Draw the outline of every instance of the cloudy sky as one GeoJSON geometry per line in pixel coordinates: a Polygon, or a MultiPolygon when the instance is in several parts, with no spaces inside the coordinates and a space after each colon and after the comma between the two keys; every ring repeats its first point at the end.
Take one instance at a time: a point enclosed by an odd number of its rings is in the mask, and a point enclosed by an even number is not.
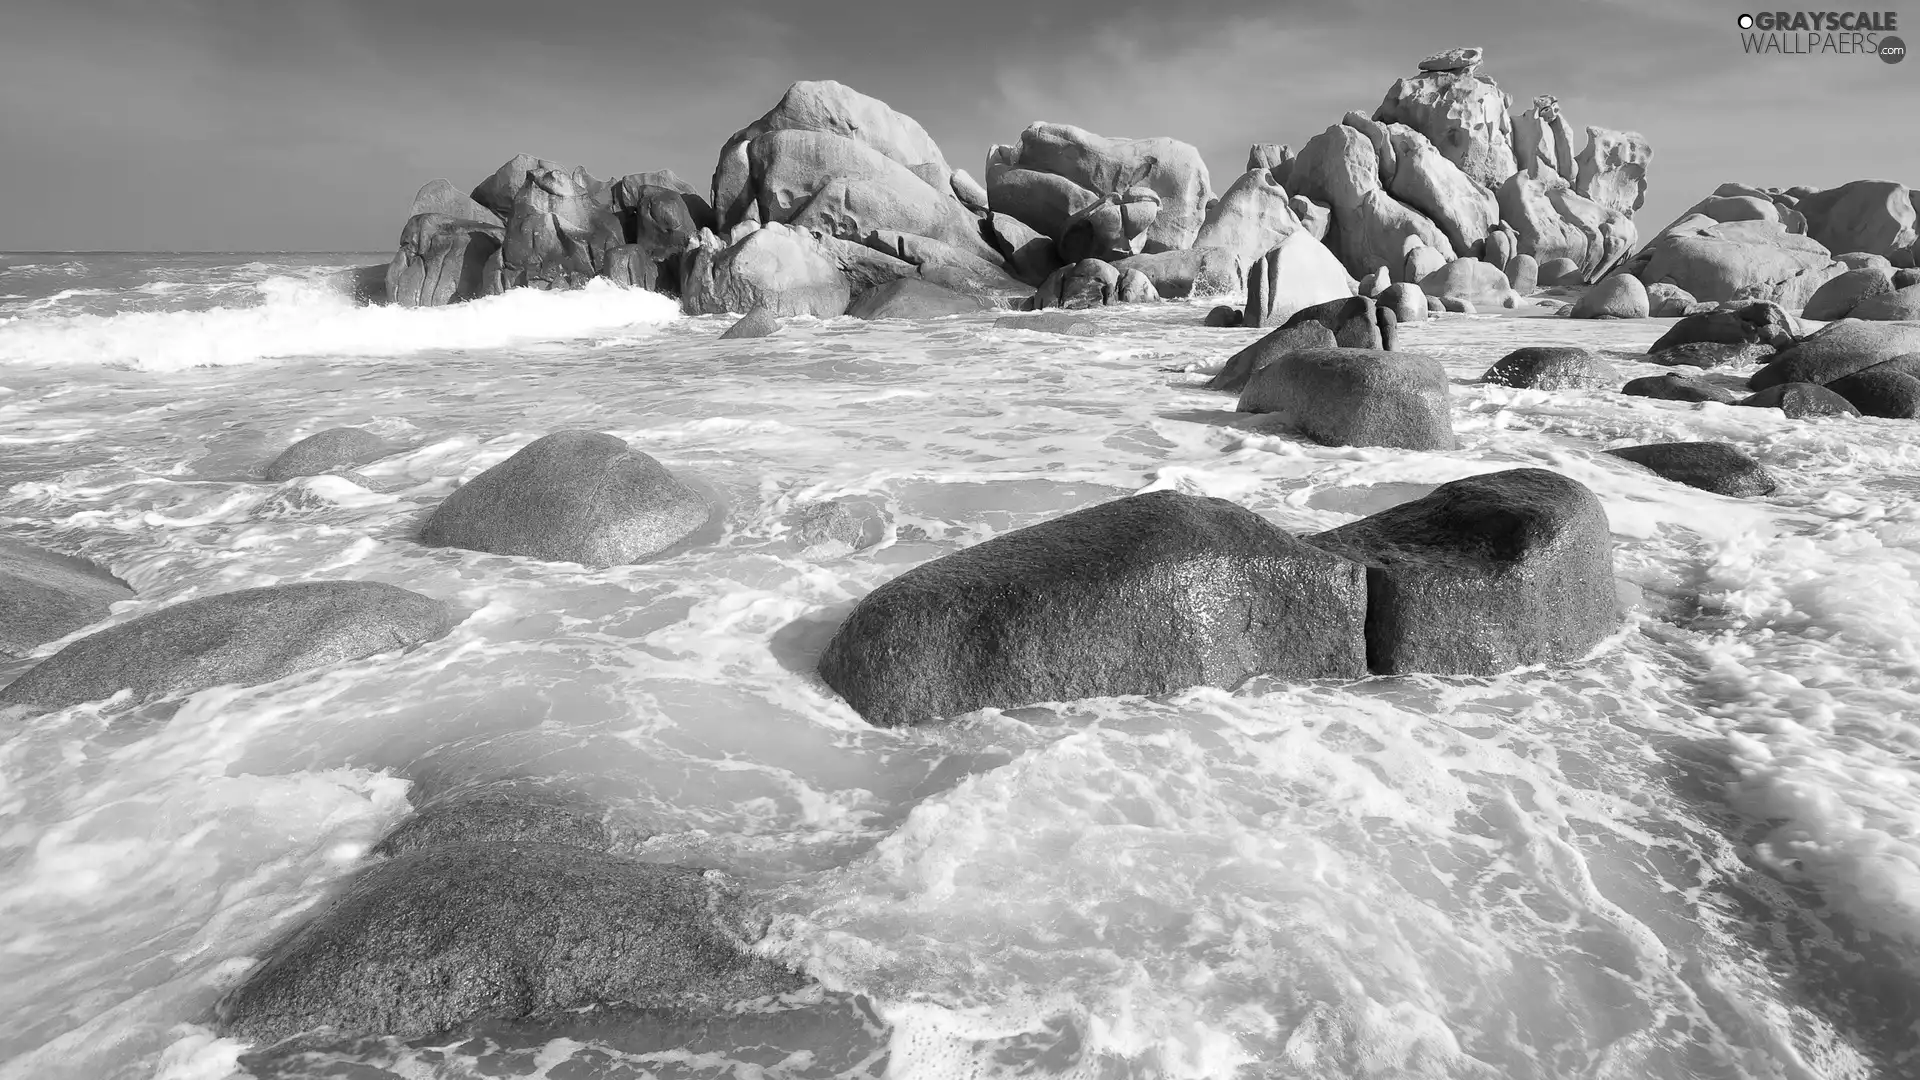
{"type": "MultiPolygon", "coordinates": [[[[1176,137],[1199,146],[1221,191],[1242,168],[1251,141],[1301,143],[1351,109],[1369,111],[1426,54],[1458,44],[1485,47],[1487,73],[1522,107],[1537,93],[1557,94],[1577,135],[1588,124],[1642,131],[1656,148],[1642,234],[1652,233],[1721,181],[1824,186],[1866,176],[1920,183],[1920,59],[1888,66],[1869,56],[1746,56],[1739,43],[1740,0],[1188,0],[979,0],[918,4],[901,0],[614,0],[598,3],[411,0],[6,0],[0,18],[0,132],[7,168],[0,208],[0,249],[375,250],[392,248],[414,189],[435,176],[469,187],[518,150],[585,166],[600,177],[667,167],[705,188],[725,137],[766,111],[795,79],[838,79],[919,119],[955,165],[980,175],[986,150],[1036,119],[1071,123],[1108,135],[1176,137]]],[[[1920,44],[1920,6],[1899,29],[1920,44]]]]}

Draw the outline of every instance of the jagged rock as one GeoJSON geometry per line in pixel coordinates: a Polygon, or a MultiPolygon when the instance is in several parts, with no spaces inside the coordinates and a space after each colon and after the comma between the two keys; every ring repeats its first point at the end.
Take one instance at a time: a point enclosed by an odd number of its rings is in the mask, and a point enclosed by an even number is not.
{"type": "Polygon", "coordinates": [[[1245,310],[1245,325],[1259,327],[1283,322],[1300,310],[1347,297],[1352,293],[1345,269],[1324,246],[1304,232],[1295,232],[1247,269],[1248,300],[1245,310]]]}
{"type": "Polygon", "coordinates": [[[1861,300],[1848,313],[1849,318],[1878,321],[1920,321],[1920,283],[1867,297],[1861,300]]]}
{"type": "Polygon", "coordinates": [[[1604,275],[1631,250],[1638,234],[1630,218],[1578,194],[1567,182],[1556,176],[1541,180],[1516,172],[1500,183],[1496,193],[1500,218],[1516,230],[1518,252],[1534,256],[1540,263],[1559,258],[1571,259],[1580,269],[1580,281],[1594,281],[1604,275]]]}
{"type": "Polygon", "coordinates": [[[1826,388],[1842,396],[1863,415],[1883,418],[1912,419],[1920,416],[1920,380],[1909,374],[1890,369],[1883,363],[1863,371],[1837,379],[1827,384],[1826,388]]]}
{"type": "Polygon", "coordinates": [[[1463,258],[1452,261],[1418,282],[1422,292],[1428,295],[1451,296],[1489,307],[1514,306],[1518,298],[1504,272],[1478,259],[1463,258]]]}
{"type": "Polygon", "coordinates": [[[720,335],[721,340],[749,339],[770,336],[778,331],[779,325],[778,319],[764,308],[755,306],[720,335]]]}
{"type": "Polygon", "coordinates": [[[1847,399],[1827,388],[1813,383],[1795,382],[1774,385],[1738,402],[1740,406],[1778,408],[1790,419],[1834,415],[1858,416],[1859,412],[1847,399]]]}
{"type": "Polygon", "coordinates": [[[414,198],[408,214],[409,218],[422,214],[436,214],[457,220],[477,221],[487,224],[504,225],[504,217],[478,202],[468,194],[461,191],[446,179],[435,179],[422,186],[414,198]]]}
{"type": "Polygon", "coordinates": [[[1489,80],[1482,80],[1469,73],[1426,71],[1415,77],[1399,79],[1390,89],[1372,118],[1382,123],[1403,123],[1423,135],[1448,159],[1478,185],[1491,189],[1516,171],[1512,150],[1508,98],[1489,80]]]}
{"type": "Polygon", "coordinates": [[[1731,444],[1711,442],[1674,442],[1614,448],[1606,453],[1642,466],[1668,480],[1717,494],[1739,498],[1768,495],[1779,487],[1777,479],[1756,460],[1731,444]]]}
{"type": "Polygon", "coordinates": [[[396,253],[386,272],[388,302],[403,307],[442,306],[502,292],[496,258],[506,235],[503,226],[433,214],[419,214],[410,219],[403,229],[396,253]]]}
{"type": "Polygon", "coordinates": [[[1910,258],[1920,237],[1916,230],[1916,208],[1912,192],[1902,184],[1880,180],[1858,180],[1801,197],[1795,207],[1806,219],[1806,234],[1832,252],[1867,252],[1890,257],[1903,252],[1910,258]]]}
{"type": "Polygon", "coordinates": [[[1628,274],[1615,274],[1602,280],[1588,289],[1575,304],[1571,313],[1572,318],[1615,318],[1636,319],[1650,317],[1650,300],[1646,288],[1638,278],[1628,274]]]}
{"type": "Polygon", "coordinates": [[[713,233],[703,231],[698,243],[683,254],[680,271],[682,312],[692,315],[748,311],[758,306],[777,316],[809,315],[825,318],[843,314],[851,298],[848,283],[822,248],[807,232],[773,223],[751,231],[734,245],[723,244],[713,233]]]}
{"type": "Polygon", "coordinates": [[[1236,407],[1239,412],[1274,414],[1283,425],[1327,446],[1385,446],[1418,451],[1442,451],[1457,448],[1450,417],[1449,383],[1441,363],[1424,355],[1375,349],[1325,348],[1284,352],[1253,372],[1236,407]]]}
{"type": "Polygon", "coordinates": [[[1626,132],[1591,126],[1586,128],[1587,144],[1577,157],[1574,190],[1580,195],[1604,207],[1629,216],[1643,206],[1647,183],[1645,174],[1652,155],[1650,144],[1637,132],[1626,132]]]}
{"type": "Polygon", "coordinates": [[[1160,202],[1157,194],[1145,186],[1136,186],[1123,191],[1107,195],[1072,215],[1061,229],[1056,245],[1062,262],[1072,263],[1091,258],[1114,261],[1142,253],[1148,233],[1159,212],[1160,202]]]}
{"type": "Polygon", "coordinates": [[[946,183],[936,188],[907,166],[859,139],[816,130],[782,129],[758,135],[746,144],[747,182],[761,221],[786,223],[845,239],[860,240],[877,229],[927,237],[992,262],[999,258],[980,235],[978,220],[954,197],[946,183]]]}
{"type": "Polygon", "coordinates": [[[372,432],[352,427],[339,427],[324,430],[294,443],[272,460],[262,472],[266,480],[274,482],[350,469],[377,459],[391,452],[385,440],[372,432]]]}
{"type": "Polygon", "coordinates": [[[1642,377],[1628,381],[1622,388],[1623,395],[1646,397],[1656,399],[1692,402],[1713,401],[1725,404],[1733,404],[1737,398],[1735,394],[1725,388],[1694,377],[1669,373],[1661,375],[1642,377]]]}
{"type": "Polygon", "coordinates": [[[109,617],[113,603],[135,598],[133,590],[111,572],[87,560],[65,555],[0,537],[0,656],[21,657],[42,645],[109,617]]]}
{"type": "Polygon", "coordinates": [[[1772,362],[1755,374],[1749,382],[1750,389],[1759,390],[1791,383],[1825,384],[1904,354],[1920,350],[1920,325],[1894,322],[1872,322],[1849,318],[1829,323],[1819,331],[1781,350],[1772,362]]]}
{"type": "MultiPolygon", "coordinates": [[[[763,135],[783,130],[810,131],[857,142],[900,165],[937,193],[952,198],[952,172],[936,143],[916,121],[881,102],[834,81],[803,81],[794,83],[769,112],[728,139],[721,152],[713,181],[714,207],[722,228],[729,228],[747,217],[760,195],[753,188],[749,155],[750,144],[763,135]]],[[[902,228],[895,224],[872,226],[876,228],[902,228]]]]}
{"type": "Polygon", "coordinates": [[[1167,138],[1129,139],[1106,138],[1070,125],[1035,123],[1022,132],[1018,145],[996,147],[990,152],[986,180],[992,210],[1012,215],[1044,234],[1060,239],[1068,215],[1102,196],[1143,184],[1158,195],[1161,204],[1141,249],[1145,253],[1192,248],[1206,213],[1206,204],[1213,196],[1206,168],[1196,147],[1167,138]],[[1066,180],[1068,189],[1028,176],[1013,177],[1015,172],[1048,175],[1066,180]],[[1092,196],[1075,207],[1073,188],[1092,196]]]}
{"type": "Polygon", "coordinates": [[[1014,277],[1026,284],[1036,286],[1063,265],[1052,238],[1041,234],[1017,219],[1005,214],[994,212],[982,219],[983,234],[989,243],[1000,254],[1014,277]]]}
{"type": "Polygon", "coordinates": [[[1419,70],[1424,71],[1472,74],[1481,62],[1484,54],[1480,47],[1462,47],[1447,50],[1428,57],[1420,63],[1419,70]]]}
{"type": "Polygon", "coordinates": [[[1148,279],[1161,297],[1170,299],[1239,293],[1245,289],[1248,269],[1247,262],[1234,252],[1221,248],[1197,247],[1192,249],[1132,256],[1112,264],[1120,271],[1137,271],[1148,279]]]}
{"type": "Polygon", "coordinates": [[[1675,318],[1683,316],[1687,313],[1687,309],[1698,302],[1693,296],[1677,286],[1667,283],[1662,283],[1645,287],[1648,298],[1649,316],[1656,318],[1675,318]]]}
{"type": "Polygon", "coordinates": [[[915,568],[870,592],[836,633],[819,662],[822,678],[870,723],[885,726],[925,723],[989,707],[1003,708],[1100,696],[1164,694],[1200,684],[1232,688],[1256,673],[1297,679],[1358,677],[1366,670],[1362,634],[1367,604],[1358,567],[1315,551],[1242,507],[1220,500],[1160,490],[1104,503],[1000,536],[915,568]]]}
{"type": "Polygon", "coordinates": [[[240,590],[184,601],[80,638],[41,662],[0,691],[0,705],[23,705],[50,710],[109,698],[126,689],[135,702],[186,694],[221,685],[254,686],[308,670],[413,646],[445,636],[459,620],[444,603],[388,584],[362,581],[314,581],[240,590]]]}
{"type": "Polygon", "coordinates": [[[1271,251],[1302,226],[1290,206],[1288,191],[1273,180],[1268,169],[1251,169],[1232,183],[1208,214],[1193,243],[1196,248],[1212,247],[1225,248],[1249,262],[1271,251]]]}
{"type": "Polygon", "coordinates": [[[1382,676],[1415,673],[1489,675],[1528,665],[1578,660],[1614,630],[1618,621],[1610,526],[1601,502],[1584,486],[1555,472],[1526,468],[1475,476],[1439,486],[1430,494],[1312,538],[1312,542],[1368,566],[1367,642],[1370,669],[1382,676]]]}
{"type": "MultiPolygon", "coordinates": [[[[1500,219],[1499,207],[1494,197],[1440,153],[1426,137],[1406,126],[1395,124],[1388,131],[1396,162],[1387,188],[1395,198],[1427,216],[1441,229],[1455,253],[1463,256],[1483,250],[1491,229],[1500,219]]],[[[1504,261],[1495,265],[1504,270],[1504,261]]]]}
{"type": "Polygon", "coordinates": [[[920,320],[991,309],[997,307],[992,301],[978,296],[959,292],[917,279],[901,278],[869,290],[851,303],[845,314],[867,320],[890,319],[920,320]]]}
{"type": "Polygon", "coordinates": [[[582,167],[571,170],[533,169],[514,200],[501,249],[502,285],[507,288],[526,286],[545,289],[576,288],[602,273],[609,251],[626,243],[619,217],[594,197],[594,182],[582,167]]]}
{"type": "Polygon", "coordinates": [[[489,211],[490,216],[476,220],[503,224],[510,219],[515,199],[526,185],[530,174],[537,171],[554,170],[565,171],[565,167],[559,163],[523,154],[516,155],[473,189],[471,199],[489,211]]]}
{"type": "Polygon", "coordinates": [[[414,1038],[443,1033],[475,1019],[554,1017],[589,1005],[614,1004],[665,1012],[717,1012],[738,1003],[796,990],[807,981],[794,971],[749,952],[756,930],[739,897],[709,870],[632,861],[562,843],[451,843],[383,860],[357,873],[325,911],[276,945],[258,967],[216,1006],[216,1028],[224,1035],[269,1044],[323,1029],[336,1037],[388,1036],[414,1038]]]}
{"type": "Polygon", "coordinates": [[[462,485],[436,507],[419,535],[422,544],[602,567],[640,561],[678,543],[706,523],[711,511],[703,498],[648,455],[632,449],[624,440],[602,433],[575,430],[546,435],[462,485]]]}
{"type": "Polygon", "coordinates": [[[1598,354],[1584,348],[1570,347],[1534,346],[1514,350],[1493,365],[1483,376],[1484,381],[1513,387],[1550,390],[1611,385],[1617,382],[1619,376],[1613,366],[1598,354]]]}
{"type": "Polygon", "coordinates": [[[1289,207],[1300,222],[1303,230],[1324,243],[1332,225],[1332,210],[1303,196],[1296,195],[1290,198],[1288,202],[1289,207]]]}

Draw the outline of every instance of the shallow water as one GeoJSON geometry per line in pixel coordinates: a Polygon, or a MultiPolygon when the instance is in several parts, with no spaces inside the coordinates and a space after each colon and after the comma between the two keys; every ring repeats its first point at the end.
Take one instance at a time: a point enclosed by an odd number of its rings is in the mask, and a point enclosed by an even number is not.
{"type": "Polygon", "coordinates": [[[727,319],[680,319],[670,301],[640,293],[514,294],[440,312],[355,309],[323,284],[324,272],[375,257],[9,255],[0,268],[0,522],[10,536],[99,560],[140,591],[115,620],[206,593],[313,577],[383,580],[451,601],[471,614],[448,638],[417,650],[126,713],[91,705],[0,726],[0,1077],[228,1077],[244,1048],[202,1027],[209,1005],[406,811],[408,786],[484,775],[549,777],[598,798],[639,857],[720,867],[757,894],[774,923],[769,949],[806,965],[825,989],[786,1013],[673,1024],[602,1018],[563,1032],[495,1027],[436,1044],[372,1043],[284,1064],[258,1075],[407,1076],[1596,1078],[1897,1078],[1920,1072],[1920,805],[1913,720],[1920,701],[1920,513],[1910,421],[1783,418],[1779,412],[1472,384],[1511,347],[1570,342],[1616,351],[1623,379],[1660,370],[1633,360],[1669,323],[1452,316],[1403,330],[1405,343],[1448,364],[1462,449],[1443,455],[1312,446],[1200,388],[1208,372],[1259,331],[1202,328],[1203,304],[1105,312],[1095,338],[998,328],[990,314],[925,323],[797,322],[767,340],[719,342],[727,319]],[[1126,493],[1169,487],[1236,500],[1295,532],[1329,528],[1474,472],[1550,467],[1593,487],[1608,508],[1629,620],[1583,664],[1504,676],[1247,687],[984,712],[938,730],[872,730],[812,675],[813,660],[854,600],[910,565],[1126,493]],[[418,547],[409,536],[440,497],[541,434],[568,427],[610,431],[660,459],[724,506],[724,521],[682,554],[606,571],[418,547]],[[1671,484],[1600,450],[1682,438],[1742,444],[1783,476],[1778,495],[1739,502],[1671,484]],[[294,439],[340,424],[370,425],[404,449],[349,476],[263,483],[256,470],[294,439]],[[799,546],[792,509],[824,499],[856,500],[885,516],[879,545],[857,553],[799,546]]]}

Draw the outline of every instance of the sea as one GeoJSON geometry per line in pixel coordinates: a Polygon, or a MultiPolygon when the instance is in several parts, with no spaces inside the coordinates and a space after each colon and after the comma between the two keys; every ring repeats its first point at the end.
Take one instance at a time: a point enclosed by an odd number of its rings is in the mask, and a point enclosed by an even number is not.
{"type": "Polygon", "coordinates": [[[466,616],[449,637],[421,648],[132,710],[92,705],[0,721],[0,1076],[10,1080],[267,1077],[812,1078],[1283,1078],[1305,1080],[1899,1080],[1920,1074],[1920,427],[1887,418],[1786,419],[1780,411],[1479,384],[1482,371],[1516,346],[1570,344],[1603,350],[1625,378],[1659,372],[1642,354],[1671,323],[1457,314],[1402,328],[1402,346],[1445,363],[1461,449],[1442,453],[1317,446],[1201,385],[1259,330],[1205,328],[1206,300],[1095,311],[1089,333],[1057,333],[1003,312],[910,322],[798,319],[767,339],[720,341],[729,317],[684,317],[670,298],[603,285],[422,310],[357,306],[335,282],[340,269],[385,260],[380,253],[0,255],[0,527],[8,537],[97,561],[138,590],[111,622],[225,590],[307,580],[381,580],[450,602],[466,616]],[[823,645],[861,595],[915,565],[1091,504],[1163,488],[1230,499],[1299,534],[1333,528],[1465,476],[1519,467],[1551,468],[1596,491],[1611,521],[1623,622],[1583,660],[1499,675],[1248,685],[982,711],[936,726],[883,730],[864,723],[814,672],[823,645]],[[210,1028],[210,1008],[276,939],[313,915],[426,783],[478,776],[543,779],[599,802],[632,858],[721,869],[766,918],[766,952],[804,967],[819,983],[780,1011],[666,1021],[587,1015],[545,1028],[499,1022],[412,1043],[377,1039],[272,1062],[210,1028]],[[420,546],[412,537],[439,499],[539,436],[568,428],[610,432],[658,459],[715,503],[715,522],[682,551],[608,570],[420,546]],[[1776,494],[1738,501],[1682,486],[1602,452],[1622,444],[1731,441],[1778,474],[1776,494]],[[378,431],[396,452],[347,474],[266,483],[261,466],[296,439],[342,424],[378,431]],[[796,524],[811,503],[843,502],[869,530],[862,546],[813,542],[796,524]]]}

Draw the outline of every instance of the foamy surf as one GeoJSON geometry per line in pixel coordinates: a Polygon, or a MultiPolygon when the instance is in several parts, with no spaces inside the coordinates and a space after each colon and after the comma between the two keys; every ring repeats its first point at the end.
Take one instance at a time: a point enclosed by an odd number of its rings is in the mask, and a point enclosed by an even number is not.
{"type": "MultiPolygon", "coordinates": [[[[236,365],[289,357],[374,358],[432,351],[504,348],[539,342],[562,342],[655,328],[679,318],[677,302],[659,294],[596,281],[584,289],[561,293],[521,290],[449,307],[421,309],[357,305],[324,279],[274,275],[250,286],[257,303],[213,306],[202,310],[145,311],[37,317],[31,313],[0,322],[0,365],[51,367],[86,364],[153,372],[236,365]]],[[[49,307],[88,290],[65,290],[36,304],[49,307]]]]}

